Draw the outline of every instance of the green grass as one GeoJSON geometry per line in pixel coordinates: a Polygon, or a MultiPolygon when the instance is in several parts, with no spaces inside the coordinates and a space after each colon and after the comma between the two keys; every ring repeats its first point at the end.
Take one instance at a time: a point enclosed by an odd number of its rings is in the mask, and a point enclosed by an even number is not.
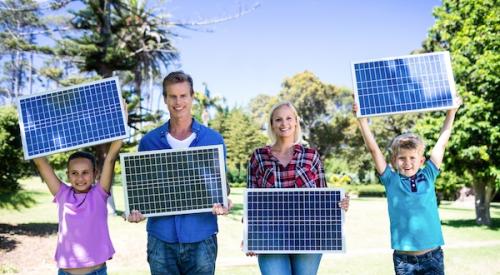
{"type": "MultiPolygon", "coordinates": [[[[353,198],[345,220],[346,244],[347,252],[342,254],[324,254],[320,267],[319,274],[392,274],[392,252],[390,248],[389,223],[385,198],[353,198]]],[[[446,246],[444,246],[446,274],[500,274],[500,204],[493,204],[490,210],[494,222],[492,227],[476,226],[474,222],[475,213],[472,207],[443,202],[440,209],[446,246]]],[[[227,216],[219,218],[219,249],[216,274],[223,275],[259,274],[256,258],[247,257],[241,252],[242,228],[241,219],[243,212],[243,189],[232,188],[230,197],[234,204],[233,211],[227,216]]],[[[116,252],[115,257],[107,263],[109,274],[149,274],[145,251],[146,243],[145,223],[135,224],[125,223],[121,217],[111,216],[109,222],[111,234],[116,252]]],[[[37,178],[23,181],[23,186],[36,202],[31,208],[12,208],[0,209],[0,224],[21,225],[19,232],[35,227],[46,228],[47,232],[53,232],[57,221],[55,204],[51,202],[52,198],[45,186],[37,178]]],[[[23,273],[23,267],[3,262],[0,258],[0,273],[23,273]]],[[[123,196],[121,186],[114,185],[113,189],[117,209],[123,210],[123,196]]],[[[42,251],[47,255],[26,255],[27,258],[51,258],[53,254],[55,246],[42,251]]],[[[52,273],[56,273],[53,265],[52,273]]]]}

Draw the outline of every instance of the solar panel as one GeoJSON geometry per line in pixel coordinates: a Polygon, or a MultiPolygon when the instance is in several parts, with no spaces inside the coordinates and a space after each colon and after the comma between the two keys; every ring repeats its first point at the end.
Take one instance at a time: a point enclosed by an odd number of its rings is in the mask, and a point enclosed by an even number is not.
{"type": "Polygon", "coordinates": [[[247,189],[244,194],[244,251],[265,254],[279,254],[341,252],[345,252],[345,245],[343,228],[344,212],[338,205],[344,195],[343,190],[326,188],[292,188],[288,189],[274,188],[264,188],[260,189],[247,189]]]}
{"type": "Polygon", "coordinates": [[[359,107],[357,117],[387,115],[401,113],[440,110],[453,108],[454,100],[456,93],[449,53],[445,52],[431,53],[378,59],[352,63],[352,72],[354,88],[355,100],[359,107]]]}
{"type": "Polygon", "coordinates": [[[120,88],[118,84],[118,78],[108,78],[102,80],[63,88],[55,91],[20,97],[18,101],[18,109],[23,148],[25,160],[79,148],[108,142],[124,138],[128,135],[125,118],[122,107],[120,88]]]}
{"type": "Polygon", "coordinates": [[[185,214],[191,213],[210,212],[214,203],[220,203],[227,207],[227,189],[226,184],[223,145],[213,145],[211,146],[194,147],[183,149],[173,149],[120,154],[121,160],[125,202],[125,209],[127,217],[132,210],[138,210],[146,217],[185,214]]]}

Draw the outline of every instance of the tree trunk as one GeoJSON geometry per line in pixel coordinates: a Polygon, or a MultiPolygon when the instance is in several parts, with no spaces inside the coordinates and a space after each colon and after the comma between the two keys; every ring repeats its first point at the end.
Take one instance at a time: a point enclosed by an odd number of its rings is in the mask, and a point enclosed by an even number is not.
{"type": "Polygon", "coordinates": [[[139,108],[138,112],[139,120],[139,128],[141,128],[142,130],[143,124],[142,125],[143,119],[142,96],[142,92],[141,88],[143,79],[142,77],[142,73],[138,67],[134,72],[134,86],[135,92],[139,98],[139,104],[138,108],[139,108]]]}
{"type": "Polygon", "coordinates": [[[29,69],[28,80],[28,87],[30,96],[32,94],[33,86],[33,77],[34,69],[33,71],[34,58],[34,54],[32,53],[30,53],[30,59],[28,69],[29,69]]]}
{"type": "Polygon", "coordinates": [[[491,225],[490,207],[490,203],[492,199],[493,192],[493,188],[483,181],[474,183],[475,201],[476,223],[479,225],[487,225],[487,226],[491,225]]]}
{"type": "MultiPolygon", "coordinates": [[[[99,170],[99,179],[97,180],[100,180],[100,176],[102,173],[103,164],[110,146],[110,143],[105,143],[107,144],[102,144],[94,146],[95,153],[97,165],[97,169],[99,170]]],[[[112,189],[112,185],[111,183],[110,190],[110,197],[109,197],[107,202],[108,214],[112,215],[116,214],[116,207],[114,201],[112,189]]],[[[112,178],[114,178],[114,173],[113,171],[112,178]]]]}

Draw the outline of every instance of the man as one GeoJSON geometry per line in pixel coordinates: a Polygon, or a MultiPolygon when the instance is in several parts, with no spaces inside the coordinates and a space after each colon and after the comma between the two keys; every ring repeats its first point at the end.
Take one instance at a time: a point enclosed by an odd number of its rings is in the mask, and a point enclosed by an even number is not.
{"type": "MultiPolygon", "coordinates": [[[[228,214],[228,209],[219,204],[215,204],[211,213],[200,213],[149,218],[147,225],[148,238],[147,251],[151,274],[215,274],[215,262],[217,254],[217,242],[216,235],[218,231],[217,219],[215,215],[228,214]]],[[[192,78],[187,74],[181,71],[171,73],[164,78],[163,85],[164,100],[170,114],[170,119],[163,125],[149,132],[141,139],[138,151],[145,151],[225,144],[222,136],[217,132],[197,122],[191,115],[194,91],[192,78]]],[[[145,219],[139,211],[132,211],[128,218],[129,222],[138,222],[145,219]]]]}

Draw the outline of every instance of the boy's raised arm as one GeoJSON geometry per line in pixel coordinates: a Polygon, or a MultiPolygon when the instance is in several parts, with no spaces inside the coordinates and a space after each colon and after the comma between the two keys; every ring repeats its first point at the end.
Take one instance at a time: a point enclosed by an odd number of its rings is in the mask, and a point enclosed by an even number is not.
{"type": "Polygon", "coordinates": [[[111,186],[113,178],[113,173],[116,159],[118,155],[123,144],[123,140],[117,140],[112,142],[109,149],[103,164],[103,169],[100,180],[101,187],[107,192],[109,193],[111,186]]]}
{"type": "Polygon", "coordinates": [[[55,173],[48,160],[46,157],[42,157],[38,158],[34,158],[33,160],[42,178],[46,183],[48,187],[51,194],[55,196],[59,190],[61,182],[60,180],[55,173]]]}
{"type": "MultiPolygon", "coordinates": [[[[387,166],[384,156],[381,151],[369,127],[367,117],[362,117],[358,118],[358,122],[364,141],[368,148],[370,152],[375,163],[376,170],[379,175],[383,174],[383,173],[387,166]]],[[[356,113],[358,106],[354,102],[353,107],[354,114],[356,113]]]]}
{"type": "Polygon", "coordinates": [[[451,135],[452,128],[456,113],[462,102],[461,98],[457,98],[456,103],[455,101],[456,108],[451,109],[447,111],[445,120],[438,139],[436,143],[431,152],[430,158],[433,163],[438,168],[441,166],[444,155],[445,149],[451,135]]]}

